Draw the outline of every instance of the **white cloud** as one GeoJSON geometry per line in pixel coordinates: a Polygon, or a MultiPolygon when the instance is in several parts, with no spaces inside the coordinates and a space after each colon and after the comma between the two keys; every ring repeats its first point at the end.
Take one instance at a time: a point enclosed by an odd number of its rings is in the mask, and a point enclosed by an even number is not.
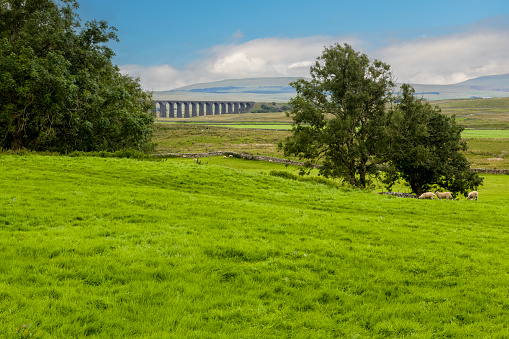
{"type": "Polygon", "coordinates": [[[398,77],[398,81],[405,82],[427,84],[449,84],[456,83],[480,76],[502,74],[509,73],[509,30],[501,30],[495,31],[483,30],[478,32],[471,31],[463,33],[456,33],[444,36],[421,38],[384,47],[372,52],[379,59],[391,65],[394,74],[398,77]]]}
{"type": "MultiPolygon", "coordinates": [[[[292,39],[274,38],[258,39],[235,45],[226,45],[216,46],[206,52],[206,57],[198,62],[195,67],[208,71],[212,75],[224,78],[239,78],[254,77],[277,76],[309,76],[309,67],[312,63],[322,52],[325,47],[335,43],[338,39],[327,37],[310,37],[308,38],[292,39]]],[[[347,39],[352,41],[357,42],[355,39],[347,39]]],[[[339,41],[348,40],[344,38],[339,41]]]]}
{"type": "Polygon", "coordinates": [[[123,72],[140,78],[143,88],[156,91],[172,89],[196,83],[236,78],[277,77],[309,76],[309,68],[326,47],[338,41],[353,44],[360,44],[360,41],[351,38],[309,37],[308,38],[292,39],[275,38],[257,39],[240,44],[218,45],[202,52],[202,58],[188,65],[183,70],[178,70],[168,65],[147,66],[135,65],[125,65],[120,67],[123,72]]]}
{"type": "Polygon", "coordinates": [[[288,66],[288,69],[292,70],[293,69],[297,69],[304,68],[308,69],[314,64],[316,60],[311,60],[307,61],[301,61],[293,63],[288,66]]]}
{"type": "Polygon", "coordinates": [[[169,90],[168,86],[170,83],[177,87],[183,86],[187,84],[185,80],[182,80],[182,72],[173,68],[168,65],[147,66],[137,65],[124,65],[119,67],[123,74],[128,74],[133,77],[140,78],[141,85],[146,90],[156,91],[163,90],[169,90]]]}
{"type": "MultiPolygon", "coordinates": [[[[309,76],[309,68],[325,48],[335,43],[347,43],[366,54],[371,58],[376,58],[391,65],[392,70],[398,81],[404,82],[428,84],[446,84],[455,83],[479,76],[509,73],[509,29],[503,25],[493,29],[476,23],[463,32],[432,37],[422,35],[416,39],[396,42],[371,50],[363,50],[369,43],[352,37],[324,37],[320,36],[294,39],[276,38],[255,39],[244,43],[236,43],[221,45],[202,51],[201,58],[189,64],[183,69],[176,69],[168,65],[149,66],[131,65],[121,66],[121,70],[141,79],[142,85],[146,90],[168,90],[196,83],[229,79],[265,77],[309,76]]],[[[239,30],[233,35],[239,37],[243,34],[239,30]]]]}

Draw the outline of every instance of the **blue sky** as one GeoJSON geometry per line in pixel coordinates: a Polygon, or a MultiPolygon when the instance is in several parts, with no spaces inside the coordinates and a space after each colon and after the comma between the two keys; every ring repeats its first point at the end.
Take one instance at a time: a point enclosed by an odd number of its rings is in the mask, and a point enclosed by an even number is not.
{"type": "Polygon", "coordinates": [[[399,81],[414,83],[445,84],[458,82],[479,76],[509,73],[509,0],[470,1],[466,0],[395,1],[363,0],[336,1],[330,0],[298,1],[236,1],[90,0],[81,0],[78,12],[82,20],[105,20],[118,29],[119,42],[110,44],[116,53],[114,61],[123,71],[140,78],[145,90],[167,90],[194,83],[236,78],[247,78],[271,76],[308,76],[311,64],[325,47],[337,43],[348,43],[373,59],[378,59],[390,64],[393,72],[399,81]]]}

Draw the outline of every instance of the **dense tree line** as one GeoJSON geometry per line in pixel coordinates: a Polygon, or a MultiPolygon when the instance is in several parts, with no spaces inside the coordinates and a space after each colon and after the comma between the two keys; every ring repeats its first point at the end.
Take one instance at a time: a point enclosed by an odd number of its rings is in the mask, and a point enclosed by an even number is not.
{"type": "Polygon", "coordinates": [[[432,107],[426,102],[415,98],[413,88],[407,84],[402,85],[401,92],[396,98],[393,94],[395,85],[389,65],[377,60],[371,61],[366,55],[353,50],[352,46],[335,44],[324,51],[311,68],[311,80],[299,79],[291,84],[298,94],[290,102],[292,109],[290,113],[294,121],[291,136],[279,143],[286,155],[293,155],[308,160],[309,165],[321,162],[320,173],[326,177],[342,177],[353,186],[363,188],[370,185],[374,180],[380,180],[389,189],[400,179],[405,179],[414,193],[419,194],[433,187],[441,187],[455,193],[466,193],[482,184],[482,178],[470,171],[469,164],[461,151],[466,150],[466,144],[461,139],[462,127],[457,125],[454,118],[443,115],[438,107],[432,107]]]}
{"type": "Polygon", "coordinates": [[[264,103],[260,104],[260,108],[256,108],[251,111],[253,113],[263,113],[280,112],[284,112],[290,109],[291,108],[286,105],[278,105],[274,102],[270,104],[264,103]]]}
{"type": "Polygon", "coordinates": [[[138,80],[121,74],[117,66],[112,63],[113,51],[105,44],[112,40],[117,42],[116,29],[103,21],[91,21],[82,26],[75,11],[78,7],[76,0],[2,0],[0,4],[0,147],[7,149],[27,149],[66,152],[75,150],[84,151],[112,151],[126,149],[148,151],[152,148],[153,118],[148,112],[152,107],[151,95],[142,90],[138,80]]]}

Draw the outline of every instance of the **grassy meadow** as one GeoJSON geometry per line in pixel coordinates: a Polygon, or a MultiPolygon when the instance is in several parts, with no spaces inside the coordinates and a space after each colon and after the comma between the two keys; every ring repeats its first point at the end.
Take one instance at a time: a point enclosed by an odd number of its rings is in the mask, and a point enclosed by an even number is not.
{"type": "MultiPolygon", "coordinates": [[[[479,188],[479,200],[437,201],[398,198],[366,191],[271,176],[272,171],[297,173],[299,168],[275,163],[222,157],[147,159],[54,156],[0,153],[0,338],[415,338],[509,338],[509,175],[484,175],[484,185],[479,188]]],[[[222,115],[156,123],[156,153],[196,153],[222,151],[283,157],[276,144],[291,132],[278,129],[237,128],[263,124],[281,127],[292,122],[282,113],[222,115]]],[[[509,169],[508,137],[503,130],[490,130],[490,126],[504,126],[504,101],[500,99],[496,121],[471,121],[466,138],[469,148],[466,154],[473,167],[509,169]]],[[[443,102],[445,114],[460,114],[459,106],[478,112],[492,108],[484,101],[443,102]]]]}
{"type": "Polygon", "coordinates": [[[178,158],[161,161],[142,161],[130,159],[1,154],[0,206],[0,332],[6,338],[38,337],[47,338],[358,338],[509,337],[509,195],[507,191],[509,176],[487,176],[479,201],[460,200],[451,202],[396,198],[367,192],[296,181],[178,158]]]}

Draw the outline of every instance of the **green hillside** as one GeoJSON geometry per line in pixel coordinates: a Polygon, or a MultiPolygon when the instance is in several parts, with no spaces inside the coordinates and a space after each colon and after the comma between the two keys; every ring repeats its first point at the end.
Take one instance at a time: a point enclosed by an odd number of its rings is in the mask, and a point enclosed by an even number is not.
{"type": "MultiPolygon", "coordinates": [[[[159,100],[243,100],[261,102],[286,102],[295,96],[295,91],[290,87],[289,83],[299,78],[289,77],[270,78],[230,79],[206,83],[195,84],[171,90],[154,92],[154,99],[159,100]]],[[[430,100],[465,99],[475,97],[481,98],[494,97],[509,97],[509,73],[504,75],[484,76],[456,84],[446,85],[411,84],[415,89],[417,95],[430,100]]]]}
{"type": "Polygon", "coordinates": [[[343,189],[235,170],[186,159],[168,159],[164,161],[139,161],[130,159],[78,158],[1,154],[0,161],[3,175],[0,181],[0,332],[7,338],[35,337],[50,338],[260,338],[486,337],[501,338],[509,336],[509,295],[509,252],[508,242],[509,209],[508,176],[487,176],[478,201],[459,200],[450,202],[395,198],[362,191],[343,189]]]}

